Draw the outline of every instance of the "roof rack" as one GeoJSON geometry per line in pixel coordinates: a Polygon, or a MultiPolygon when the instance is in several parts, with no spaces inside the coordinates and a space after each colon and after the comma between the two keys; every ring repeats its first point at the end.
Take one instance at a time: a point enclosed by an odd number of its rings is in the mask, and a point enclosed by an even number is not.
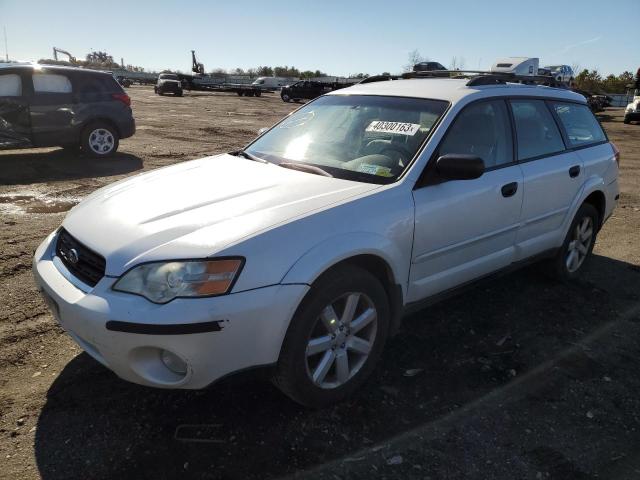
{"type": "Polygon", "coordinates": [[[469,86],[494,85],[505,84],[508,82],[535,85],[541,85],[559,88],[567,88],[565,85],[557,81],[553,76],[541,75],[519,75],[509,72],[484,71],[478,70],[437,70],[433,71],[410,72],[403,74],[403,78],[470,78],[466,85],[469,86]]]}
{"type": "Polygon", "coordinates": [[[367,78],[358,83],[363,84],[384,81],[404,79],[423,78],[438,78],[469,79],[465,85],[470,86],[495,85],[502,85],[508,82],[535,85],[541,85],[559,88],[567,88],[567,86],[559,82],[553,76],[538,75],[534,76],[528,75],[518,75],[508,72],[498,72],[475,70],[434,70],[430,71],[409,72],[401,75],[378,75],[367,78]]]}

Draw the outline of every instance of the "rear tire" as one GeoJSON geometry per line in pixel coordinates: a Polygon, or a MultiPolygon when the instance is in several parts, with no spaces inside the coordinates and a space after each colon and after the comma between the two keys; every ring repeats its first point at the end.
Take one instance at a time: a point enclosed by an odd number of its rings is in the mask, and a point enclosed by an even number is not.
{"type": "Polygon", "coordinates": [[[183,92],[184,91],[181,90],[177,91],[175,95],[179,97],[182,97],[183,96],[183,92]]]}
{"type": "Polygon", "coordinates": [[[95,158],[103,158],[113,155],[117,151],[119,144],[119,135],[116,128],[104,121],[91,122],[83,131],[82,136],[82,150],[87,154],[95,158]]]}
{"type": "Polygon", "coordinates": [[[600,223],[599,213],[593,205],[585,203],[579,209],[572,222],[562,246],[553,260],[553,271],[560,280],[570,281],[576,278],[591,254],[595,243],[600,223]]]}
{"type": "Polygon", "coordinates": [[[305,406],[316,408],[324,407],[344,400],[358,389],[372,372],[381,354],[388,335],[390,318],[389,302],[385,291],[379,280],[365,270],[351,265],[344,265],[326,273],[316,280],[296,311],[286,334],[273,381],[280,390],[295,401],[305,406]]]}

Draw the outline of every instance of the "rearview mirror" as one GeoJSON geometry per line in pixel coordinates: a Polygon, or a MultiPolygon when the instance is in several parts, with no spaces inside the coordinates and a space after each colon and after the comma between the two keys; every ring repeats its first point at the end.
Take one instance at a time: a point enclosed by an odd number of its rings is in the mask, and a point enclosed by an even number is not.
{"type": "Polygon", "coordinates": [[[485,167],[483,160],[479,156],[464,154],[446,154],[437,158],[436,165],[436,169],[440,177],[450,180],[467,180],[479,178],[484,173],[485,167]]]}
{"type": "Polygon", "coordinates": [[[260,136],[269,130],[269,128],[267,127],[263,127],[259,129],[257,133],[258,133],[258,136],[260,136]]]}

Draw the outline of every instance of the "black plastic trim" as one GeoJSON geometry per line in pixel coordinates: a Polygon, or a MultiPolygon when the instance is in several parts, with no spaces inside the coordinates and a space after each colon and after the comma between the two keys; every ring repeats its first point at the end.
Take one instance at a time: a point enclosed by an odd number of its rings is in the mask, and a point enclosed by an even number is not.
{"type": "Polygon", "coordinates": [[[145,324],[112,320],[106,322],[106,329],[111,331],[138,334],[157,335],[177,335],[194,334],[210,332],[218,332],[223,329],[222,324],[224,320],[185,324],[145,324]]]}

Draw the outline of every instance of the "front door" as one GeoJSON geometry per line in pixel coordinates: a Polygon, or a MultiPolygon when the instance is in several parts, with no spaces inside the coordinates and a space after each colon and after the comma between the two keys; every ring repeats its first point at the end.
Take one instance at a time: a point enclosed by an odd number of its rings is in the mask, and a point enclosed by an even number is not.
{"type": "Polygon", "coordinates": [[[8,73],[0,73],[0,149],[7,149],[27,147],[31,145],[31,132],[28,99],[24,79],[18,72],[8,73]]]}
{"type": "MultiPolygon", "coordinates": [[[[421,181],[425,184],[414,189],[415,215],[415,227],[408,301],[414,302],[460,285],[509,265],[514,260],[515,238],[519,223],[523,197],[523,175],[514,157],[511,127],[505,100],[490,100],[471,104],[459,113],[439,147],[435,158],[448,153],[469,154],[481,157],[485,164],[485,173],[479,178],[472,180],[434,181],[424,177],[421,181]]],[[[437,175],[428,165],[425,175],[437,175]]]]}

